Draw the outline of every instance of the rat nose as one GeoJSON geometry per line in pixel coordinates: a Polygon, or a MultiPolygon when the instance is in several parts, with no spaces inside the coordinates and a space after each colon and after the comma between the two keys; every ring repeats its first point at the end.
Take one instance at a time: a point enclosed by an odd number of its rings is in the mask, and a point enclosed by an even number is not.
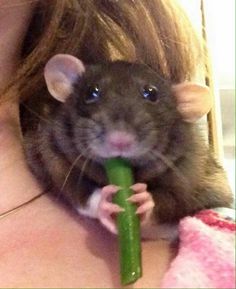
{"type": "Polygon", "coordinates": [[[107,142],[110,148],[120,151],[126,151],[130,149],[134,143],[135,141],[135,137],[131,133],[120,131],[115,131],[110,133],[109,133],[107,137],[107,142]]]}

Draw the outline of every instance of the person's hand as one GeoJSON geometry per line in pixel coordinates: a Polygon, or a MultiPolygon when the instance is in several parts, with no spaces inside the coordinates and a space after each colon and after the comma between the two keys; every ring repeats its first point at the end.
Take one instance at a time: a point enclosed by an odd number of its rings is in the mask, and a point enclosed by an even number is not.
{"type": "Polygon", "coordinates": [[[184,120],[188,122],[194,122],[199,119],[207,113],[209,112],[212,106],[212,97],[209,88],[205,86],[194,83],[188,82],[183,82],[172,87],[174,93],[177,101],[177,108],[183,117],[184,120]]]}

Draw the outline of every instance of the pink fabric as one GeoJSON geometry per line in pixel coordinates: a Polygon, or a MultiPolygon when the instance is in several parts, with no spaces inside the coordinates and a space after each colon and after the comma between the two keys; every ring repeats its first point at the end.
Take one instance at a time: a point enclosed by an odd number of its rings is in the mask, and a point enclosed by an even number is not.
{"type": "Polygon", "coordinates": [[[222,219],[218,214],[210,210],[206,210],[201,212],[194,217],[187,217],[181,220],[179,227],[179,250],[177,255],[173,261],[162,282],[161,288],[235,288],[235,225],[233,222],[222,219]]]}

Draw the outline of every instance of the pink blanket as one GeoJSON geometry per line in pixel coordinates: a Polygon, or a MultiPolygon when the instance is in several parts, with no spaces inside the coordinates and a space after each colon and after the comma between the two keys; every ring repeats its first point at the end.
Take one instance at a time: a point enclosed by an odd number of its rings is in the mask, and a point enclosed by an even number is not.
{"type": "Polygon", "coordinates": [[[170,267],[164,277],[161,288],[235,288],[235,224],[231,221],[225,219],[215,212],[210,210],[205,210],[193,217],[186,217],[180,222],[179,229],[179,252],[172,262],[170,267]]]}

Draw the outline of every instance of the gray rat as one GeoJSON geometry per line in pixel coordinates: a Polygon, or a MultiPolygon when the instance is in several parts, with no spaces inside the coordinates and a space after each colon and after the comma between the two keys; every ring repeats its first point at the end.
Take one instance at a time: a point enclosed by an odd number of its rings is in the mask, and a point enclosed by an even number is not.
{"type": "Polygon", "coordinates": [[[86,66],[78,59],[72,56],[60,54],[51,58],[45,68],[45,78],[49,92],[56,100],[51,106],[48,113],[48,121],[40,120],[36,130],[29,132],[25,134],[25,149],[30,168],[40,182],[54,193],[61,196],[82,214],[99,219],[112,232],[116,231],[112,218],[113,214],[123,210],[117,206],[111,203],[111,197],[118,189],[113,186],[107,186],[107,180],[104,169],[104,162],[107,158],[116,157],[121,157],[129,160],[132,165],[136,184],[132,187],[136,194],[129,200],[138,204],[137,212],[141,215],[144,224],[151,223],[155,226],[177,224],[180,219],[203,209],[219,207],[230,207],[232,200],[232,195],[223,170],[212,155],[200,134],[197,125],[183,121],[177,109],[171,83],[145,64],[118,61],[86,66]]]}

